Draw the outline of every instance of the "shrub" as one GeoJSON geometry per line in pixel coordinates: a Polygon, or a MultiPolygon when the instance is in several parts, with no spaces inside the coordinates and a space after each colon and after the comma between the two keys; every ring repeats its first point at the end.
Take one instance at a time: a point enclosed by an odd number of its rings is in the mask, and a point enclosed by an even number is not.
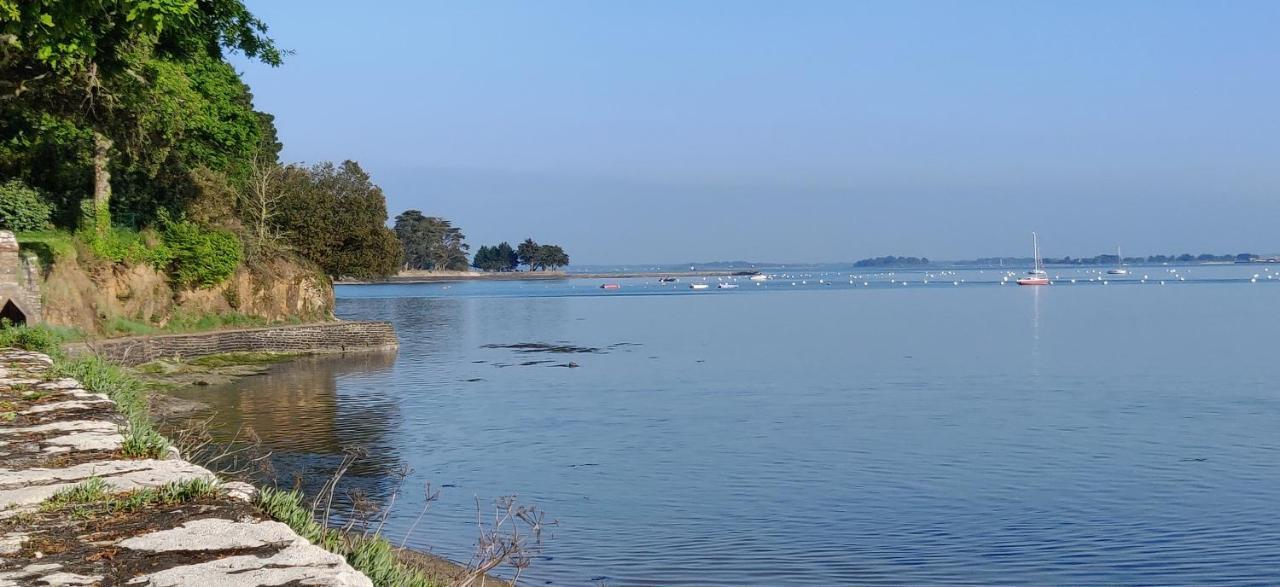
{"type": "Polygon", "coordinates": [[[240,240],[235,234],[222,230],[208,230],[189,220],[165,221],[164,238],[165,244],[170,254],[170,271],[175,284],[184,287],[209,287],[221,283],[233,274],[243,258],[243,250],[240,240]]]}
{"type": "Polygon", "coordinates": [[[91,230],[83,230],[77,233],[77,239],[87,247],[94,257],[112,262],[147,263],[157,267],[165,267],[171,262],[171,253],[165,245],[157,239],[154,232],[148,231],[141,232],[121,227],[112,227],[101,233],[91,230]]]}
{"type": "Polygon", "coordinates": [[[50,217],[54,209],[39,191],[16,179],[0,184],[0,228],[17,232],[47,230],[51,228],[50,217]]]}
{"type": "Polygon", "coordinates": [[[61,343],[74,337],[73,333],[67,329],[56,330],[42,325],[38,326],[14,326],[6,320],[0,320],[0,347],[12,347],[42,353],[53,356],[59,354],[61,343]]]}

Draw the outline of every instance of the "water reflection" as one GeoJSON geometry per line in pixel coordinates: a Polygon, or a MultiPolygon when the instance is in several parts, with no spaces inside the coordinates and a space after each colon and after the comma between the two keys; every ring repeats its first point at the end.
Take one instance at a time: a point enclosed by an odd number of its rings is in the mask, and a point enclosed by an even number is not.
{"type": "Polygon", "coordinates": [[[1274,390],[1274,290],[1248,284],[1210,283],[1189,287],[908,287],[700,295],[516,297],[494,295],[339,299],[340,316],[393,320],[402,342],[398,356],[307,359],[223,389],[192,390],[184,395],[219,405],[223,435],[246,423],[258,428],[280,464],[323,478],[350,444],[369,445],[371,465],[346,480],[385,501],[399,466],[416,468],[386,525],[397,540],[413,524],[422,502],[415,491],[428,479],[445,491],[408,544],[465,560],[474,538],[475,502],[516,491],[560,520],[550,551],[527,574],[533,584],[583,585],[602,575],[612,584],[696,585],[965,584],[1267,583],[1275,574],[1280,526],[1269,514],[1280,495],[1280,403],[1274,390]],[[522,366],[530,356],[483,345],[558,341],[610,350],[572,357],[581,369],[522,366]]]}
{"type": "Polygon", "coordinates": [[[273,453],[273,481],[288,485],[296,477],[325,477],[338,465],[345,450],[355,447],[367,448],[370,456],[360,461],[352,470],[353,476],[379,476],[400,466],[396,444],[388,437],[402,416],[394,396],[360,386],[358,400],[349,402],[350,389],[345,389],[341,382],[366,378],[389,372],[395,363],[395,351],[304,357],[272,368],[265,373],[224,385],[185,388],[175,391],[174,395],[206,404],[213,417],[209,430],[215,442],[224,443],[257,437],[263,450],[273,453]]]}

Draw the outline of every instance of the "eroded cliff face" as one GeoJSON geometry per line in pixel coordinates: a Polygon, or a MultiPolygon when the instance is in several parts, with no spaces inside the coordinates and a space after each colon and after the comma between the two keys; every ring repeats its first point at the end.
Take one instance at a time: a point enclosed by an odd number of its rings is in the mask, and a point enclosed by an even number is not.
{"type": "Polygon", "coordinates": [[[329,279],[316,270],[294,261],[278,259],[262,263],[252,269],[243,265],[225,282],[217,286],[192,290],[174,290],[163,273],[146,264],[115,264],[87,267],[70,258],[63,258],[53,264],[46,273],[41,284],[45,321],[52,324],[75,327],[88,334],[102,334],[104,325],[117,317],[163,326],[176,314],[191,316],[237,313],[273,321],[292,319],[311,321],[331,318],[334,304],[333,289],[329,279]]]}

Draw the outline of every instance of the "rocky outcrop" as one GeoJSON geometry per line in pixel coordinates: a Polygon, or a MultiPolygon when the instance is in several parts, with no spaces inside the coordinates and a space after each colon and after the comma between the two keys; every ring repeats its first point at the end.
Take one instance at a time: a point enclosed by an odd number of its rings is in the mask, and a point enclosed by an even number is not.
{"type": "Polygon", "coordinates": [[[311,544],[284,524],[268,520],[250,504],[253,489],[241,483],[219,485],[212,472],[184,460],[124,459],[120,454],[122,424],[109,398],[83,390],[76,380],[51,377],[48,356],[15,350],[0,350],[0,587],[35,585],[305,585],[372,586],[369,579],[348,565],[343,558],[311,544]],[[66,496],[70,488],[84,488],[93,479],[105,498],[80,502],[66,496]],[[207,490],[184,496],[146,491],[173,487],[192,482],[207,490]]]}
{"type": "Polygon", "coordinates": [[[321,320],[331,318],[334,304],[333,289],[327,277],[302,263],[283,259],[269,261],[250,267],[242,266],[225,282],[214,287],[175,291],[166,275],[150,265],[118,263],[87,266],[69,255],[57,259],[49,269],[39,287],[44,304],[45,321],[57,325],[76,327],[86,333],[101,332],[104,323],[118,317],[162,326],[176,314],[196,315],[238,313],[274,321],[286,319],[321,320]]]}

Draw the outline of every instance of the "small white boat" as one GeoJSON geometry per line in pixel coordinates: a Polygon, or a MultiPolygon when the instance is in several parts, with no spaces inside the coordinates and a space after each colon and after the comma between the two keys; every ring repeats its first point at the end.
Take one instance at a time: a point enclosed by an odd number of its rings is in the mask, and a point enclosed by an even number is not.
{"type": "Polygon", "coordinates": [[[1027,272],[1026,276],[1016,280],[1017,284],[1023,286],[1034,286],[1049,285],[1050,283],[1047,272],[1043,269],[1043,263],[1039,252],[1037,235],[1033,231],[1033,252],[1034,258],[1032,270],[1027,272]]]}
{"type": "Polygon", "coordinates": [[[690,284],[690,289],[696,290],[700,290],[709,289],[709,284],[701,283],[697,283],[693,284],[690,284]]]}
{"type": "Polygon", "coordinates": [[[757,274],[753,275],[749,278],[751,281],[766,281],[770,278],[766,275],[762,274],[757,274]]]}
{"type": "Polygon", "coordinates": [[[1128,270],[1124,266],[1123,257],[1119,248],[1117,248],[1117,257],[1118,259],[1116,268],[1107,269],[1107,274],[1112,275],[1128,275],[1128,270]]]}
{"type": "Polygon", "coordinates": [[[717,285],[718,289],[734,289],[740,287],[736,284],[728,283],[720,283],[717,285]]]}

